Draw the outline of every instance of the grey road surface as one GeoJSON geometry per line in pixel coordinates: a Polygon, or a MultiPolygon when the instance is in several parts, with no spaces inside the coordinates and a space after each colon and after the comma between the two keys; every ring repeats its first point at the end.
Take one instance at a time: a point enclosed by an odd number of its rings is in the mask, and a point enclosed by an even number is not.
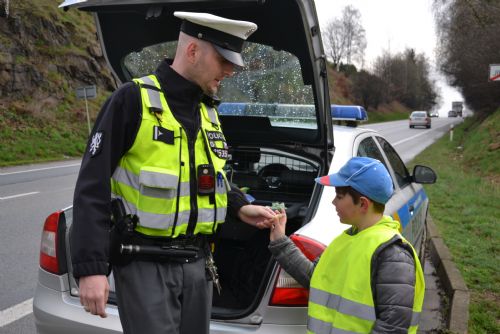
{"type": "MultiPolygon", "coordinates": [[[[71,205],[75,182],[79,168],[80,160],[74,160],[51,163],[0,168],[0,334],[35,333],[32,314],[30,312],[30,301],[33,296],[37,278],[40,239],[43,223],[46,217],[54,211],[71,205]]],[[[373,128],[382,133],[390,141],[406,163],[441,136],[448,135],[451,123],[458,123],[461,119],[433,118],[432,129],[408,129],[408,120],[366,125],[364,127],[373,128]]]]}
{"type": "Polygon", "coordinates": [[[421,127],[410,129],[408,120],[395,121],[382,123],[363,125],[363,127],[374,129],[384,135],[394,147],[405,163],[409,162],[411,160],[419,153],[429,146],[444,135],[449,136],[450,128],[451,126],[455,127],[458,123],[462,122],[462,118],[432,118],[432,124],[431,129],[428,129],[421,127]]]}

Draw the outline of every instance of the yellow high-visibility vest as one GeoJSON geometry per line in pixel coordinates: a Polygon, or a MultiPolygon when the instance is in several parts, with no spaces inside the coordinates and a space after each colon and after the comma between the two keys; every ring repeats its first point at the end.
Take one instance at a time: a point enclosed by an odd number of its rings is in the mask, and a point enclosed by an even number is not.
{"type": "MultiPolygon", "coordinates": [[[[372,293],[371,278],[371,266],[372,256],[378,247],[398,234],[404,242],[409,244],[398,232],[399,223],[388,216],[384,216],[378,223],[351,236],[345,231],[330,244],[322,255],[313,273],[310,285],[307,328],[309,333],[321,334],[326,333],[370,333],[376,319],[375,307],[372,293]]],[[[424,275],[415,250],[411,247],[415,262],[416,281],[413,308],[413,314],[409,333],[416,333],[422,308],[425,290],[424,275]]]]}
{"type": "Polygon", "coordinates": [[[112,196],[123,199],[127,213],[137,215],[140,219],[135,231],[151,236],[175,237],[186,234],[191,210],[197,210],[197,222],[193,234],[212,234],[220,223],[224,222],[227,209],[227,192],[231,189],[223,170],[227,157],[227,145],[220,124],[216,110],[202,103],[200,105],[200,127],[194,143],[188,143],[188,137],[182,126],[174,117],[169,107],[155,74],[133,80],[140,88],[142,103],[142,120],[133,145],[120,160],[112,176],[112,196]],[[193,195],[191,187],[192,180],[190,171],[194,169],[196,176],[199,165],[212,165],[215,172],[215,195],[200,195],[197,190],[193,195]]]}

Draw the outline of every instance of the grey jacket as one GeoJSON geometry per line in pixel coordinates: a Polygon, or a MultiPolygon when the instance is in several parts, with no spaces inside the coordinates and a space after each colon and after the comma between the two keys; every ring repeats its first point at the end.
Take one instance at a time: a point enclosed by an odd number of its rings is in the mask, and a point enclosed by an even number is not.
{"type": "MultiPolygon", "coordinates": [[[[372,330],[372,334],[392,334],[407,333],[411,323],[415,284],[415,264],[410,246],[403,243],[399,237],[395,237],[378,247],[372,258],[371,265],[371,285],[376,314],[376,320],[372,330]]],[[[311,278],[315,267],[319,260],[319,256],[315,261],[309,261],[288,237],[284,237],[270,242],[269,247],[270,251],[282,267],[303,286],[309,288],[311,278]]]]}

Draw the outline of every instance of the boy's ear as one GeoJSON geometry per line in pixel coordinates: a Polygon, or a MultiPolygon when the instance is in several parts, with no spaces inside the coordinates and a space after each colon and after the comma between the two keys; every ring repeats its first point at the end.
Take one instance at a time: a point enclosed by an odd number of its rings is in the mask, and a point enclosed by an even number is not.
{"type": "Polygon", "coordinates": [[[360,198],[360,202],[361,208],[362,208],[364,213],[366,213],[370,207],[372,205],[373,205],[372,201],[366,197],[365,196],[361,196],[360,198]]]}

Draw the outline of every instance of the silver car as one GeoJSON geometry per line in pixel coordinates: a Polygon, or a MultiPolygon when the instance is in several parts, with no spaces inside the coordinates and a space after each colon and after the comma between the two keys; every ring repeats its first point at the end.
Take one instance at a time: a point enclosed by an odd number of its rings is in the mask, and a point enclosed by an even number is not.
{"type": "MultiPolygon", "coordinates": [[[[372,130],[350,126],[333,126],[332,121],[336,108],[329,103],[326,64],[313,0],[194,0],[190,1],[68,0],[61,5],[94,11],[100,40],[107,59],[117,78],[123,81],[151,72],[164,55],[173,56],[179,23],[172,15],[174,10],[191,10],[212,12],[225,17],[253,21],[260,27],[246,43],[244,56],[247,68],[224,81],[220,94],[224,102],[218,108],[225,136],[230,146],[230,156],[226,168],[227,179],[246,193],[247,198],[255,204],[268,205],[284,204],[288,215],[287,232],[309,258],[313,259],[321,254],[327,244],[346,227],[340,223],[331,204],[335,188],[324,189],[313,182],[315,177],[336,171],[352,156],[369,156],[381,160],[388,168],[394,180],[395,194],[388,204],[386,213],[401,221],[404,235],[422,252],[428,205],[428,199],[420,183],[434,183],[436,176],[430,168],[417,166],[411,176],[396,152],[384,138],[372,130]]],[[[229,215],[218,233],[214,256],[219,270],[222,292],[214,295],[210,329],[212,334],[245,333],[304,333],[306,328],[308,291],[302,287],[277,265],[268,251],[269,231],[253,228],[229,215]]],[[[45,222],[41,243],[39,277],[33,305],[37,331],[41,334],[121,333],[115,295],[111,292],[106,310],[108,317],[104,319],[86,313],[79,302],[78,285],[72,275],[69,235],[71,231],[72,209],[68,208],[51,214],[45,222]]],[[[342,115],[342,121],[352,125],[366,117],[359,107],[355,115],[342,115]]],[[[110,284],[114,290],[113,277],[109,276],[110,284]]]]}
{"type": "Polygon", "coordinates": [[[410,114],[409,123],[409,128],[413,128],[417,126],[422,126],[427,128],[431,128],[431,119],[429,115],[428,115],[426,111],[414,111],[410,114]]]}
{"type": "MultiPolygon", "coordinates": [[[[211,327],[211,333],[305,333],[308,291],[302,287],[273,261],[267,249],[269,232],[255,229],[229,216],[227,221],[222,227],[215,250],[215,256],[223,288],[221,295],[214,294],[211,327]]],[[[247,196],[256,203],[270,206],[275,202],[285,203],[288,217],[287,233],[311,260],[317,257],[337,234],[347,228],[341,224],[331,203],[335,196],[334,187],[316,187],[313,179],[320,174],[319,165],[305,156],[299,156],[272,146],[236,148],[228,165],[228,173],[233,182],[247,191],[247,196]]],[[[34,301],[34,312],[38,333],[120,333],[121,329],[113,291],[110,296],[107,308],[108,318],[102,319],[85,312],[79,302],[77,284],[72,277],[68,236],[71,231],[71,207],[53,214],[47,218],[42,239],[39,275],[39,280],[34,301]]],[[[369,129],[344,126],[333,126],[337,148],[328,173],[335,172],[352,156],[367,156],[379,159],[388,167],[394,183],[395,193],[387,204],[385,212],[401,222],[402,232],[423,256],[424,250],[425,229],[429,200],[423,188],[419,183],[433,183],[437,177],[430,168],[417,165],[411,175],[393,147],[378,133],[369,129]]],[[[113,280],[111,275],[110,282],[113,289],[113,280]]]]}

